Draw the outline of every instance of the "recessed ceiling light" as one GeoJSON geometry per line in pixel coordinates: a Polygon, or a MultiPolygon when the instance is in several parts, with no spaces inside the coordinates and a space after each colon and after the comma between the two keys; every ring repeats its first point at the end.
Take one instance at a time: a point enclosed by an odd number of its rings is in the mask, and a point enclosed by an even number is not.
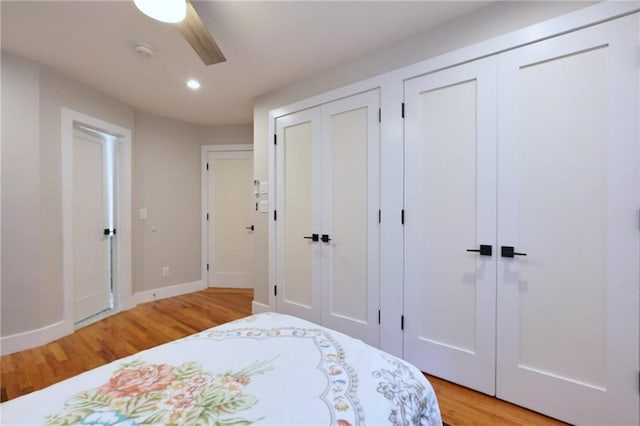
{"type": "Polygon", "coordinates": [[[189,79],[186,84],[188,88],[192,89],[193,90],[198,90],[201,86],[201,85],[198,81],[194,79],[189,79]]]}

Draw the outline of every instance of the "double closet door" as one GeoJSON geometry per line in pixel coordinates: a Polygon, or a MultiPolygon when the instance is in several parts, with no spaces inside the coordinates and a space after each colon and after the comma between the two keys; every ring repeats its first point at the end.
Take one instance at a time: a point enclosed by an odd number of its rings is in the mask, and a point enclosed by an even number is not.
{"type": "Polygon", "coordinates": [[[405,82],[405,173],[405,358],[427,372],[566,421],[579,424],[639,424],[640,405],[638,388],[639,352],[639,297],[640,269],[638,113],[637,34],[636,16],[602,24],[405,82]]]}
{"type": "Polygon", "coordinates": [[[316,322],[361,339],[378,347],[379,271],[379,151],[379,90],[373,90],[275,119],[276,121],[276,295],[277,311],[290,314],[316,322]]]}

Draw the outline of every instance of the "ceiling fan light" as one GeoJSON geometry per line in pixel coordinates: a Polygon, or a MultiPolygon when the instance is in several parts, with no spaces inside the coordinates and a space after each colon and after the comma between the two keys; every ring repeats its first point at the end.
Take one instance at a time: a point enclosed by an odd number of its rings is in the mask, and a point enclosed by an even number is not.
{"type": "Polygon", "coordinates": [[[187,9],[186,0],[133,0],[137,8],[146,15],[161,22],[174,23],[180,22],[185,18],[187,9]]]}

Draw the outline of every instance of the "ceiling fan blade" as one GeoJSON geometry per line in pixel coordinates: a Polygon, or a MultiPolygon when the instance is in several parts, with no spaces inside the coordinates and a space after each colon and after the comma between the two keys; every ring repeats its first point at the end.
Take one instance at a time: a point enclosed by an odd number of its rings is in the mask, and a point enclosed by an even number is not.
{"type": "Polygon", "coordinates": [[[188,42],[206,65],[210,65],[226,61],[225,57],[199,16],[190,1],[187,1],[187,13],[184,20],[175,24],[188,42]]]}

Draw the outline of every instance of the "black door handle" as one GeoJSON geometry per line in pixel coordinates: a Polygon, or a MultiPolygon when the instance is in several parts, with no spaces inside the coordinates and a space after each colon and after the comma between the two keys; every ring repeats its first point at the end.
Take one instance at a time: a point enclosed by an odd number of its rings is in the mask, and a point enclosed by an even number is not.
{"type": "Polygon", "coordinates": [[[254,225],[252,225],[248,227],[245,227],[246,230],[249,230],[254,231],[254,225]]]}
{"type": "Polygon", "coordinates": [[[310,239],[315,242],[319,241],[319,235],[314,233],[312,236],[305,236],[302,238],[306,239],[310,239]]]}
{"type": "Polygon", "coordinates": [[[465,251],[470,252],[477,252],[481,254],[479,255],[486,256],[492,256],[492,246],[490,245],[480,245],[480,249],[468,249],[465,251]]]}
{"type": "Polygon", "coordinates": [[[108,229],[104,229],[103,234],[107,236],[110,235],[114,235],[116,234],[116,230],[115,228],[112,230],[108,229]]]}
{"type": "Polygon", "coordinates": [[[331,239],[328,234],[323,234],[321,238],[322,242],[329,243],[327,242],[331,241],[331,239]]]}
{"type": "Polygon", "coordinates": [[[515,252],[513,246],[502,246],[501,249],[501,256],[504,257],[508,258],[512,258],[515,256],[525,256],[528,254],[524,253],[515,252]]]}

